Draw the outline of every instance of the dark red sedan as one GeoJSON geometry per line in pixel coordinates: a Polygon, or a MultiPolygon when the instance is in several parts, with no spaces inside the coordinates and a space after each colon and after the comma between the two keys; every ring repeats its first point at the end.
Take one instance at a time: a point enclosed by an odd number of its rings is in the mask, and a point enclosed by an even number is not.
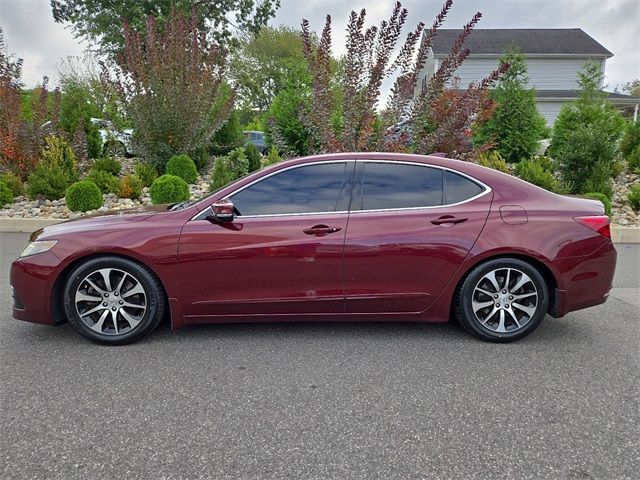
{"type": "Polygon", "coordinates": [[[302,320],[366,320],[444,322],[454,317],[473,335],[492,341],[513,341],[533,332],[547,313],[554,317],[606,302],[614,274],[616,253],[610,237],[609,221],[600,202],[556,195],[511,176],[473,164],[432,156],[371,153],[347,153],[290,160],[252,174],[196,202],[126,211],[70,221],[35,232],[11,270],[15,319],[54,325],[68,320],[81,335],[104,344],[128,344],[151,332],[166,314],[173,329],[197,323],[302,320]]]}

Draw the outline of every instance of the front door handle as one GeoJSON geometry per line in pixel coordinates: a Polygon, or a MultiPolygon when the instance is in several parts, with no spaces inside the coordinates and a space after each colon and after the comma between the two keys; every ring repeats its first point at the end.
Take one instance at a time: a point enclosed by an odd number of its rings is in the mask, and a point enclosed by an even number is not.
{"type": "Polygon", "coordinates": [[[342,229],[339,227],[330,227],[326,225],[316,225],[312,227],[302,231],[308,235],[314,235],[321,236],[340,231],[342,229]]]}
{"type": "Polygon", "coordinates": [[[456,224],[462,223],[468,220],[468,218],[455,217],[451,215],[445,215],[431,221],[432,224],[442,226],[452,226],[456,224]]]}

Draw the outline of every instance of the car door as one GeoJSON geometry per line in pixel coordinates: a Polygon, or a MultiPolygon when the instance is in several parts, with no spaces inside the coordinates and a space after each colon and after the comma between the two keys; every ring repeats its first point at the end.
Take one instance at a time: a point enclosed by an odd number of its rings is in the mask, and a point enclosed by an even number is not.
{"type": "Polygon", "coordinates": [[[354,161],[332,161],[292,166],[262,178],[235,192],[228,197],[234,204],[236,215],[232,223],[218,223],[199,217],[187,223],[182,230],[179,249],[182,289],[188,316],[332,313],[344,312],[342,257],[354,161]]]}
{"type": "Polygon", "coordinates": [[[490,188],[464,175],[446,169],[417,163],[377,161],[357,161],[356,171],[344,255],[346,313],[420,312],[428,308],[463,261],[482,230],[489,212],[492,196],[490,188]]]}

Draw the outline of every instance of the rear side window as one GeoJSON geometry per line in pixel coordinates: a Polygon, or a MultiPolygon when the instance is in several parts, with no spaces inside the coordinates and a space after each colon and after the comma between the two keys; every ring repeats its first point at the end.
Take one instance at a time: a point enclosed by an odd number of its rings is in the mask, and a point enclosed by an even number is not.
{"type": "Polygon", "coordinates": [[[444,204],[447,205],[458,203],[474,197],[481,193],[483,189],[481,186],[469,179],[460,175],[450,171],[445,171],[444,204]]]}
{"type": "Polygon", "coordinates": [[[340,162],[305,166],[294,168],[277,173],[258,182],[231,196],[234,205],[239,215],[303,214],[308,213],[331,212],[339,210],[346,210],[348,200],[345,186],[347,162],[340,162]]]}
{"type": "Polygon", "coordinates": [[[362,185],[362,191],[360,203],[352,206],[352,210],[370,210],[437,206],[442,205],[443,193],[443,170],[429,167],[396,163],[383,163],[365,162],[364,167],[362,185]]]}

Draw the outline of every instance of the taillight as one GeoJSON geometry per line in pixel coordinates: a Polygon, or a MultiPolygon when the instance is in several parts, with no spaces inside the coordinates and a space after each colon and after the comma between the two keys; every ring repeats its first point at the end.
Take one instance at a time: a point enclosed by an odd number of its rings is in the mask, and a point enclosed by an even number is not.
{"type": "Polygon", "coordinates": [[[610,225],[610,218],[605,215],[600,216],[588,216],[574,217],[575,221],[606,237],[611,238],[610,225]]]}

